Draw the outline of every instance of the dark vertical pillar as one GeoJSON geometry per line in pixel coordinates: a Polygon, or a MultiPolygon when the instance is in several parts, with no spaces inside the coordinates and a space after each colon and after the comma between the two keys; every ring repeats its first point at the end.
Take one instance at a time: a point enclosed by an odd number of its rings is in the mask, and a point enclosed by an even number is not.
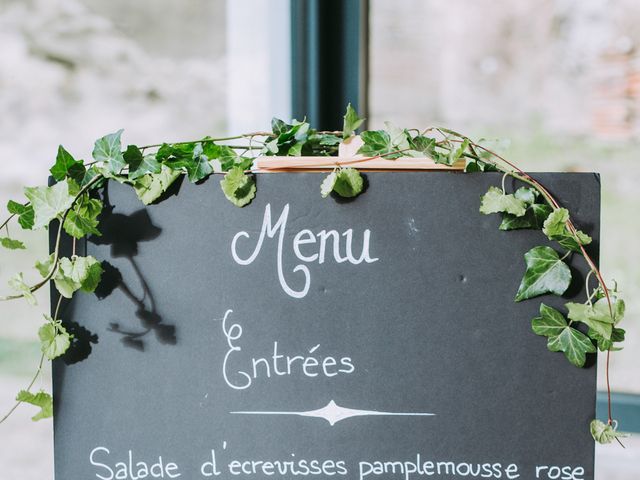
{"type": "Polygon", "coordinates": [[[324,130],[341,129],[343,116],[346,104],[351,103],[363,117],[366,113],[367,106],[368,34],[368,0],[291,0],[292,80],[292,106],[293,116],[298,119],[305,117],[316,128],[324,130]]]}

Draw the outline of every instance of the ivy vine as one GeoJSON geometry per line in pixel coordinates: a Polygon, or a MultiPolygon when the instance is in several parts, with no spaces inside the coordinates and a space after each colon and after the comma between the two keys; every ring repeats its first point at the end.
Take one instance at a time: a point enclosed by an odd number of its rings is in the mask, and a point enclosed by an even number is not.
{"type": "MultiPolygon", "coordinates": [[[[0,245],[9,250],[25,249],[26,245],[10,236],[9,225],[14,219],[23,230],[56,229],[53,253],[34,265],[41,279],[30,284],[20,272],[9,280],[10,294],[0,300],[23,299],[33,305],[37,304],[34,292],[51,282],[60,293],[53,316],[46,315],[38,333],[42,354],[36,373],[28,386],[17,394],[15,406],[1,419],[0,424],[23,402],[40,407],[33,420],[51,417],[53,400],[49,393],[32,390],[46,360],[52,360],[64,354],[74,340],[59,318],[61,303],[78,292],[94,292],[100,282],[103,271],[101,263],[91,256],[78,256],[75,252],[75,240],[100,233],[100,215],[104,206],[96,193],[108,180],[130,185],[144,205],[163,200],[162,196],[177,179],[184,176],[191,182],[199,182],[212,175],[221,175],[220,186],[226,198],[239,208],[249,204],[256,195],[256,181],[251,169],[257,156],[337,156],[340,143],[354,135],[364,121],[349,104],[346,111],[342,131],[317,131],[305,121],[286,122],[274,118],[269,132],[255,132],[234,136],[141,146],[121,144],[122,129],[95,141],[91,162],[79,161],[60,145],[50,173],[55,182],[52,186],[26,187],[24,200],[7,202],[8,217],[0,226],[0,245]],[[73,255],[61,257],[60,245],[63,232],[74,239],[73,255]]],[[[464,172],[503,171],[502,185],[490,187],[480,200],[480,214],[501,214],[500,230],[537,229],[556,246],[535,246],[524,254],[525,271],[514,299],[518,303],[546,294],[563,295],[574,280],[565,259],[571,255],[580,255],[590,269],[585,282],[587,297],[584,303],[565,303],[565,313],[541,303],[538,317],[531,320],[532,332],[547,338],[547,348],[553,352],[562,352],[568,361],[577,367],[584,367],[588,353],[606,352],[606,379],[609,396],[608,422],[593,420],[590,427],[593,438],[599,443],[609,443],[622,437],[612,416],[609,381],[609,359],[611,352],[619,350],[626,332],[618,326],[624,315],[625,306],[616,286],[610,289],[586,248],[593,239],[576,227],[569,213],[541,183],[487,146],[452,130],[434,127],[423,130],[398,128],[387,123],[385,129],[360,132],[362,145],[348,167],[337,165],[320,184],[320,195],[326,197],[333,193],[342,197],[355,197],[363,191],[363,179],[356,167],[359,162],[376,158],[392,161],[401,157],[431,158],[435,163],[451,166],[464,160],[464,172]],[[507,176],[516,179],[522,186],[510,193],[504,188],[507,176]]]]}

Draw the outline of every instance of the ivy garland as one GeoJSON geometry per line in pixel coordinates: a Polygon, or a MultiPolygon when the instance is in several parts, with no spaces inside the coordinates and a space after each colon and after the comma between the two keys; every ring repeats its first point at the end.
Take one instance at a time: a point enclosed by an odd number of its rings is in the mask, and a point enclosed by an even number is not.
{"type": "MultiPolygon", "coordinates": [[[[130,185],[145,206],[154,202],[183,174],[192,182],[198,182],[213,174],[223,175],[220,185],[226,198],[239,208],[249,204],[256,194],[256,183],[251,168],[256,156],[337,156],[340,142],[354,135],[364,121],[349,104],[345,113],[343,131],[317,131],[304,121],[285,122],[273,118],[271,132],[257,132],[221,138],[205,138],[194,141],[122,147],[120,130],[95,141],[91,162],[77,160],[61,146],[50,172],[56,183],[52,185],[24,188],[26,202],[9,201],[7,208],[10,215],[0,226],[7,234],[0,238],[1,246],[8,249],[26,249],[25,244],[10,237],[9,223],[14,218],[25,231],[47,229],[53,220],[57,229],[53,254],[34,265],[42,278],[34,284],[27,283],[20,272],[8,281],[12,294],[0,300],[23,299],[33,305],[37,304],[33,293],[52,281],[60,294],[53,316],[44,315],[45,321],[38,332],[42,354],[35,376],[27,388],[18,393],[14,407],[1,419],[0,424],[23,402],[40,408],[33,421],[52,416],[52,396],[44,391],[32,392],[45,360],[52,360],[64,354],[73,340],[58,316],[63,299],[69,299],[78,291],[93,292],[99,284],[103,270],[100,262],[91,256],[84,257],[74,254],[68,258],[60,256],[60,243],[63,230],[74,239],[100,234],[99,225],[103,204],[95,193],[109,180],[130,185]]],[[[568,361],[577,367],[585,366],[586,354],[607,351],[606,377],[609,396],[608,423],[593,419],[590,429],[593,437],[599,443],[620,442],[621,433],[612,417],[609,382],[609,357],[624,339],[625,331],[618,326],[624,315],[625,306],[616,287],[608,288],[597,266],[585,248],[592,239],[575,226],[569,214],[542,184],[497,153],[459,133],[445,128],[401,129],[387,123],[384,130],[364,131],[360,134],[363,144],[358,151],[361,156],[349,164],[376,158],[392,161],[400,157],[429,157],[436,163],[450,166],[461,160],[465,161],[465,172],[499,171],[504,173],[501,186],[492,186],[481,198],[480,213],[502,215],[501,230],[537,229],[556,244],[560,252],[548,246],[536,246],[524,254],[526,269],[515,297],[516,303],[545,294],[563,295],[572,282],[571,270],[564,260],[571,254],[581,255],[590,269],[585,284],[588,297],[584,303],[565,303],[566,314],[542,303],[539,316],[531,321],[533,333],[546,337],[549,351],[563,352],[568,361]],[[505,177],[512,177],[525,185],[507,194],[505,177]]],[[[363,191],[363,180],[357,168],[338,166],[321,182],[320,193],[325,198],[333,192],[341,197],[355,197],[363,191]]]]}

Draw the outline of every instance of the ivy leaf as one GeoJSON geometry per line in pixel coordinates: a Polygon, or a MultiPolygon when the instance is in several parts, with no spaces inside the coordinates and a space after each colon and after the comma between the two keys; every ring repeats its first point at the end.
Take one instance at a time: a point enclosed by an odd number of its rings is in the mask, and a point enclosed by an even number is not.
{"type": "Polygon", "coordinates": [[[283,134],[292,128],[292,125],[287,124],[287,123],[282,120],[275,117],[273,117],[271,123],[272,131],[275,136],[279,136],[279,135],[283,134]]]}
{"type": "Polygon", "coordinates": [[[221,187],[224,194],[229,201],[238,207],[242,207],[248,204],[255,197],[256,189],[255,182],[252,176],[245,174],[243,168],[237,166],[231,169],[220,182],[221,187]]]}
{"type": "Polygon", "coordinates": [[[590,339],[584,334],[571,326],[567,326],[562,329],[561,333],[555,336],[549,337],[547,345],[548,349],[555,352],[562,351],[570,363],[578,367],[584,366],[586,359],[586,353],[595,353],[596,349],[590,339]]]}
{"type": "Polygon", "coordinates": [[[203,149],[203,154],[206,155],[216,172],[227,171],[237,164],[240,158],[234,150],[225,145],[218,145],[211,141],[205,139],[202,143],[203,149]],[[216,170],[214,161],[219,164],[220,168],[216,170]]]}
{"type": "Polygon", "coordinates": [[[100,282],[103,271],[102,264],[98,260],[91,256],[85,257],[76,257],[73,262],[72,279],[80,284],[80,290],[84,292],[90,293],[94,292],[100,282]]]}
{"type": "Polygon", "coordinates": [[[389,133],[383,130],[376,130],[372,131],[363,131],[360,136],[364,143],[359,149],[357,153],[368,157],[381,156],[387,159],[394,159],[400,157],[400,153],[394,152],[394,151],[389,133]]]}
{"type": "Polygon", "coordinates": [[[160,173],[161,169],[161,165],[153,154],[147,155],[143,155],[142,151],[135,145],[128,145],[126,150],[123,154],[124,161],[128,167],[128,176],[129,180],[135,180],[149,173],[160,173]]]}
{"type": "Polygon", "coordinates": [[[608,444],[616,440],[629,436],[620,432],[615,429],[613,425],[607,424],[599,420],[595,419],[590,422],[590,430],[591,434],[595,441],[601,444],[608,444]]]}
{"type": "Polygon", "coordinates": [[[10,214],[17,215],[19,216],[18,221],[22,228],[26,230],[32,229],[34,225],[34,218],[35,216],[33,208],[30,204],[24,205],[14,201],[10,200],[7,205],[7,209],[10,214]]]}
{"type": "Polygon", "coordinates": [[[480,213],[487,214],[505,212],[518,217],[525,215],[526,211],[526,203],[517,198],[512,194],[505,194],[501,189],[494,186],[491,186],[487,192],[481,198],[480,213]]]}
{"type": "Polygon", "coordinates": [[[553,240],[557,237],[565,236],[567,228],[566,222],[569,220],[569,213],[567,209],[563,208],[557,208],[552,213],[544,223],[543,232],[549,239],[553,240]]]}
{"type": "MultiPolygon", "coordinates": [[[[470,142],[466,137],[461,144],[457,149],[451,149],[445,163],[450,166],[455,164],[463,155],[469,146],[470,142]]],[[[436,163],[440,163],[437,160],[436,163]]]]}
{"type": "MultiPolygon", "coordinates": [[[[390,122],[386,121],[385,123],[385,127],[391,139],[390,144],[390,149],[394,151],[402,150],[405,151],[409,150],[411,147],[409,140],[410,136],[407,130],[397,127],[390,122]]],[[[398,156],[402,155],[398,151],[398,156]]]]}
{"type": "Polygon", "coordinates": [[[288,124],[274,117],[272,121],[273,138],[269,136],[261,153],[268,155],[295,156],[300,156],[307,143],[311,131],[308,123],[294,120],[292,124],[288,124]]]}
{"type": "Polygon", "coordinates": [[[99,284],[103,270],[100,262],[93,257],[89,256],[85,257],[61,258],[59,262],[59,267],[53,279],[59,293],[66,298],[71,298],[76,291],[93,292],[99,284]]]}
{"type": "Polygon", "coordinates": [[[29,187],[25,188],[25,196],[29,199],[34,211],[34,221],[33,228],[38,229],[49,225],[50,222],[70,208],[75,198],[69,192],[69,186],[67,182],[60,182],[50,187],[29,187]]]}
{"type": "Polygon", "coordinates": [[[558,243],[565,248],[572,251],[579,252],[581,251],[580,246],[584,246],[589,244],[592,242],[592,238],[590,236],[579,230],[576,231],[577,240],[569,233],[564,237],[557,239],[558,243]]]}
{"type": "Polygon", "coordinates": [[[119,174],[126,164],[121,149],[121,135],[124,130],[120,129],[117,132],[107,135],[96,140],[92,154],[93,158],[99,162],[103,162],[107,168],[109,172],[115,175],[119,174]]]}
{"type": "Polygon", "coordinates": [[[12,239],[8,237],[0,237],[0,245],[5,248],[8,249],[12,250],[21,249],[26,249],[24,243],[18,240],[12,239]]]}
{"type": "Polygon", "coordinates": [[[356,130],[361,126],[365,119],[359,117],[357,113],[350,102],[347,107],[346,112],[343,118],[343,138],[348,138],[355,133],[356,130]]]}
{"type": "Polygon", "coordinates": [[[532,330],[538,335],[549,337],[554,337],[560,335],[564,329],[568,326],[568,324],[564,316],[557,310],[542,303],[540,306],[540,317],[537,317],[532,320],[532,330]]]}
{"type": "Polygon", "coordinates": [[[322,198],[326,198],[332,192],[336,182],[337,176],[337,172],[334,170],[324,179],[321,185],[320,189],[322,198]]]}
{"type": "Polygon", "coordinates": [[[569,311],[568,316],[572,321],[581,322],[587,325],[591,329],[606,340],[611,340],[613,330],[613,326],[621,321],[624,315],[625,305],[623,300],[612,297],[613,307],[613,317],[611,314],[607,300],[603,298],[599,300],[592,305],[576,303],[567,303],[566,306],[569,311]]]}
{"type": "Polygon", "coordinates": [[[587,334],[591,339],[596,341],[599,350],[604,352],[609,350],[613,351],[617,351],[622,350],[622,347],[616,347],[615,344],[624,341],[626,332],[624,329],[613,327],[611,334],[610,339],[606,339],[596,331],[590,328],[587,333],[587,334]]]}
{"type": "Polygon", "coordinates": [[[535,203],[527,207],[527,208],[524,216],[519,217],[507,213],[503,213],[503,219],[499,227],[500,230],[533,229],[541,229],[545,220],[553,210],[549,205],[535,203]]]}
{"type": "Polygon", "coordinates": [[[71,337],[59,321],[55,321],[49,316],[45,314],[46,323],[39,328],[38,334],[41,344],[41,350],[45,357],[52,360],[60,356],[66,352],[70,345],[71,337]]]}
{"type": "Polygon", "coordinates": [[[122,155],[125,163],[128,167],[129,175],[133,172],[137,170],[141,164],[143,159],[143,155],[141,150],[135,145],[128,145],[127,148],[122,155]]]}
{"type": "Polygon", "coordinates": [[[528,205],[533,205],[540,193],[534,188],[526,187],[520,187],[514,192],[514,196],[528,205]]]}
{"type": "Polygon", "coordinates": [[[493,163],[479,159],[466,157],[465,162],[465,166],[464,173],[483,172],[498,171],[497,167],[493,163]]]}
{"type": "Polygon", "coordinates": [[[596,350],[591,341],[588,337],[578,330],[568,325],[566,319],[559,311],[544,304],[540,305],[540,317],[537,317],[532,320],[532,330],[538,335],[549,337],[547,344],[549,350],[554,351],[562,351],[565,355],[569,362],[576,366],[583,367],[586,360],[586,353],[594,353],[596,350]]]}
{"type": "Polygon", "coordinates": [[[362,192],[364,183],[360,172],[354,168],[341,168],[337,173],[333,189],[339,196],[348,198],[357,196],[362,192]]]}
{"type": "Polygon", "coordinates": [[[68,213],[64,225],[64,230],[71,236],[78,239],[90,234],[100,236],[101,234],[97,228],[99,223],[97,218],[102,211],[103,205],[101,201],[97,199],[90,198],[88,194],[84,194],[82,198],[76,202],[76,206],[68,213]]]}
{"type": "Polygon", "coordinates": [[[181,174],[180,171],[173,170],[163,165],[162,164],[161,172],[156,174],[147,174],[137,179],[133,184],[134,189],[138,197],[145,205],[149,205],[160,197],[181,174]]]}
{"type": "Polygon", "coordinates": [[[12,290],[18,294],[23,296],[28,303],[33,306],[37,305],[37,301],[31,290],[31,287],[24,282],[23,273],[18,273],[11,278],[8,282],[9,286],[12,290]]]}
{"type": "Polygon", "coordinates": [[[562,295],[569,286],[571,279],[571,273],[569,268],[559,257],[556,251],[549,247],[545,246],[539,246],[531,249],[524,255],[526,266],[526,270],[515,298],[516,302],[528,299],[547,293],[552,293],[558,295],[562,295]]]}
{"type": "Polygon", "coordinates": [[[58,148],[55,164],[51,167],[50,172],[56,181],[61,181],[68,177],[73,179],[79,183],[81,182],[85,174],[86,170],[82,161],[76,160],[68,151],[67,152],[61,144],[58,148]]]}
{"type": "Polygon", "coordinates": [[[435,148],[436,144],[436,139],[422,135],[416,135],[409,140],[411,150],[415,151],[421,155],[431,156],[431,155],[435,148]]]}
{"type": "Polygon", "coordinates": [[[563,247],[573,251],[580,251],[580,246],[589,245],[592,241],[590,236],[579,230],[576,231],[576,238],[571,232],[567,224],[569,220],[569,213],[567,209],[563,208],[559,208],[554,210],[545,221],[543,225],[543,233],[551,240],[558,241],[563,247]]]}
{"type": "Polygon", "coordinates": [[[43,391],[34,394],[26,390],[21,390],[16,397],[16,401],[30,404],[40,408],[40,410],[36,415],[32,417],[33,421],[49,418],[53,416],[53,400],[51,395],[43,391]]]}
{"type": "Polygon", "coordinates": [[[209,162],[208,157],[203,152],[203,147],[201,143],[198,143],[193,150],[192,162],[186,165],[189,180],[194,183],[203,179],[208,176],[213,172],[213,168],[209,162]]]}
{"type": "Polygon", "coordinates": [[[55,256],[54,254],[51,254],[46,260],[42,261],[36,261],[35,267],[43,278],[46,278],[52,269],[55,256]]]}

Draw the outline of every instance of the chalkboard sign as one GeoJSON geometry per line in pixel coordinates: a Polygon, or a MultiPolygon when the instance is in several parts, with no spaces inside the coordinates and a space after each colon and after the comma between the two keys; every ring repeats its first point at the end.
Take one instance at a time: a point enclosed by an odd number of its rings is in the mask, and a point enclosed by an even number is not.
{"type": "MultiPolygon", "coordinates": [[[[366,174],[367,190],[353,201],[319,197],[322,173],[258,174],[259,195],[249,206],[239,209],[225,200],[215,178],[196,186],[185,182],[171,191],[169,200],[144,208],[130,190],[112,181],[104,194],[109,206],[102,223],[103,236],[90,239],[82,249],[104,262],[105,278],[95,295],[78,295],[64,309],[63,320],[75,338],[71,350],[54,364],[56,479],[61,480],[183,478],[255,479],[336,478],[359,480],[488,479],[593,479],[594,445],[587,428],[595,413],[595,358],[583,370],[570,365],[562,354],[546,351],[546,339],[531,333],[530,320],[537,315],[540,301],[513,302],[524,269],[523,252],[546,241],[540,231],[498,231],[499,217],[478,214],[480,195],[501,181],[501,174],[379,172],[366,174]]],[[[538,174],[538,178],[569,208],[576,223],[595,239],[590,251],[598,249],[600,185],[596,174],[538,174]]],[[[541,300],[559,308],[568,299],[585,298],[578,286],[561,298],[548,296],[541,300]]],[[[579,277],[587,273],[578,258],[567,259],[579,277]]]]}

